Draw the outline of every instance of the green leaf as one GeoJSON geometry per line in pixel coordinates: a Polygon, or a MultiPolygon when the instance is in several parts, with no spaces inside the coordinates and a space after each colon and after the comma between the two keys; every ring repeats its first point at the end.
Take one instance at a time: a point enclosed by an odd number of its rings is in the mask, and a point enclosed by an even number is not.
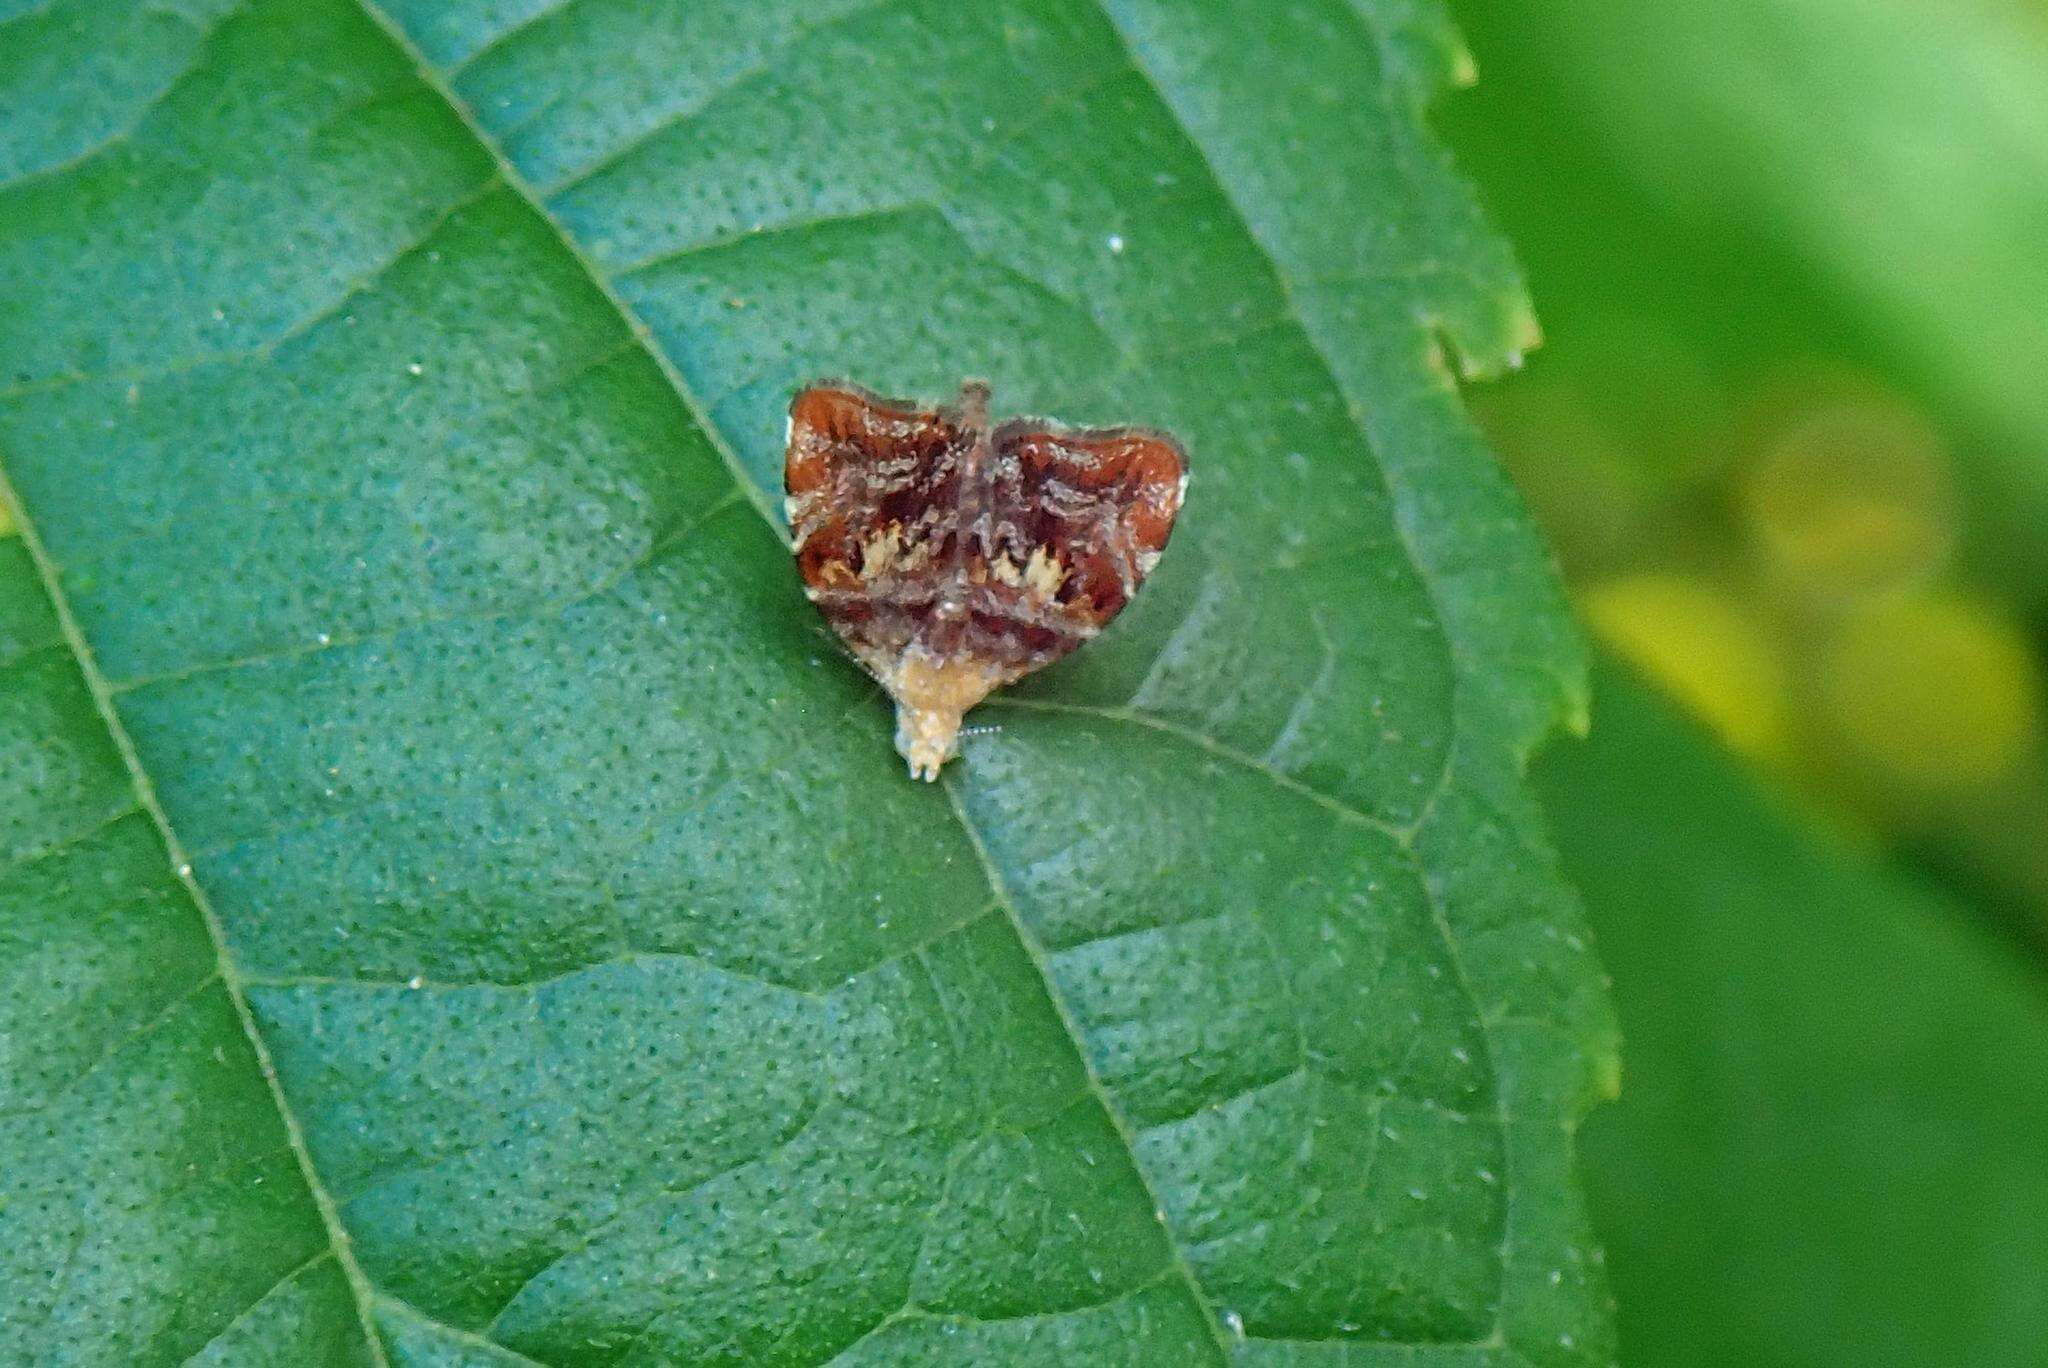
{"type": "Polygon", "coordinates": [[[1741,1363],[1769,1367],[2048,1364],[2048,1309],[2039,1271],[2048,1264],[2048,1176],[2041,1143],[2048,1130],[2048,1001],[2038,971],[1991,937],[1972,912],[1831,842],[1787,813],[1619,671],[1603,674],[1591,743],[1547,754],[1537,772],[1567,869],[1578,882],[1616,984],[1630,1047],[1628,1087],[1619,1105],[1598,1111],[1584,1133],[1597,1225],[1611,1252],[1627,1361],[1650,1368],[1741,1363]]]}
{"type": "Polygon", "coordinates": [[[1606,1003],[1518,766],[1580,690],[1576,647],[1539,547],[1460,412],[1438,337],[1477,371],[1503,361],[1531,332],[1510,264],[1420,125],[1420,103],[1455,61],[1429,6],[816,0],[405,3],[55,0],[6,20],[0,159],[0,454],[27,542],[1,582],[20,621],[4,702],[10,907],[0,1250],[4,1356],[29,1359],[617,1363],[1574,1363],[1606,1360],[1605,1301],[1569,1167],[1573,1124],[1615,1069],[1606,1003]],[[928,394],[980,373],[1007,409],[1166,424],[1190,441],[1197,473],[1171,555],[1113,634],[996,706],[939,788],[904,778],[884,706],[808,610],[770,518],[786,396],[820,371],[928,394]]]}

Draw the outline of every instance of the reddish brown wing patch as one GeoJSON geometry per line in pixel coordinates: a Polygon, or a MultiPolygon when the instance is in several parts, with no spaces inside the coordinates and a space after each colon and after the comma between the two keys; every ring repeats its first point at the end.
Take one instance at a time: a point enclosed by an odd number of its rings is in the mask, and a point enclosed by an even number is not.
{"type": "Polygon", "coordinates": [[[940,585],[933,569],[949,555],[950,512],[960,501],[959,479],[973,436],[951,409],[926,410],[876,396],[854,385],[826,383],[803,390],[792,404],[785,474],[787,509],[796,557],[811,599],[869,668],[872,651],[902,650],[932,606],[940,585]]]}
{"type": "Polygon", "coordinates": [[[991,442],[997,458],[993,501],[997,511],[998,543],[1025,562],[1042,546],[1057,554],[1068,570],[1057,597],[1066,618],[1085,636],[1107,624],[1136,592],[1166,546],[1181,503],[1186,462],[1173,438],[1147,429],[1069,429],[1037,420],[1010,420],[996,429],[991,442]]]}
{"type": "Polygon", "coordinates": [[[915,772],[932,779],[953,748],[960,717],[991,689],[1049,664],[1100,630],[1134,595],[1167,543],[1184,488],[1185,456],[1171,436],[1142,429],[1072,429],[1040,420],[1013,420],[990,430],[987,386],[964,384],[957,405],[927,409],[835,381],[800,391],[792,405],[785,480],[794,549],[809,597],[862,663],[887,687],[899,705],[898,744],[915,772]]]}

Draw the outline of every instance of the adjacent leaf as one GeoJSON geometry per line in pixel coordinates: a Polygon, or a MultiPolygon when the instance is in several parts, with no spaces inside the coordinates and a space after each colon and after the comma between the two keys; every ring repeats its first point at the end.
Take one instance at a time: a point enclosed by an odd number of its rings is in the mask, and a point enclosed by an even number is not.
{"type": "Polygon", "coordinates": [[[1827,361],[1866,370],[1930,410],[1949,437],[1969,514],[1971,573],[2039,612],[2048,582],[2048,387],[2039,383],[2040,319],[2048,309],[2048,199],[2024,191],[2048,178],[2048,43],[2032,0],[1932,7],[1905,0],[1745,0],[1741,3],[1647,5],[1628,0],[1533,6],[1517,0],[1464,0],[1459,9],[1494,80],[1457,108],[1453,142],[1493,197],[1535,275],[1557,345],[1548,361],[1566,383],[1581,374],[1587,402],[1635,458],[1691,461],[1688,435],[1704,427],[1713,454],[1718,386],[1753,399],[1760,374],[1827,361]]]}
{"type": "Polygon", "coordinates": [[[50,1309],[0,1327],[10,1354],[152,1363],[191,1354],[482,1363],[1573,1363],[1605,1359],[1605,1306],[1568,1165],[1574,1121],[1614,1072],[1606,1004],[1517,767],[1578,689],[1577,652],[1538,547],[1459,412],[1433,333],[1483,369],[1529,333],[1510,267],[1418,122],[1445,55],[1440,16],[1418,6],[1110,3],[417,3],[379,14],[340,0],[158,5],[57,0],[7,21],[3,79],[24,101],[0,148],[0,453],[51,609],[12,574],[31,646],[2,685],[28,765],[8,769],[21,1053],[0,1084],[28,1117],[8,1152],[0,1281],[50,1309]],[[1190,442],[1196,473],[1172,553],[1115,631],[998,707],[939,789],[903,779],[882,703],[803,603],[767,499],[792,386],[824,370],[912,394],[987,375],[1005,408],[1168,426],[1190,442]],[[92,994],[65,987],[57,966],[95,965],[92,994]]]}
{"type": "Polygon", "coordinates": [[[2037,975],[1971,917],[1928,889],[1839,850],[1769,800],[1639,686],[1612,671],[1602,678],[1591,743],[1546,755],[1538,774],[1567,868],[1578,881],[1615,981],[1630,1047],[1628,1092],[1586,1129],[1590,1187],[1615,1274],[1627,1361],[1642,1365],[2037,1365],[2048,1361],[2048,1312],[2039,1271],[2048,1264],[2048,1174],[2040,1159],[2048,1122],[2048,1000],[2037,975]]]}

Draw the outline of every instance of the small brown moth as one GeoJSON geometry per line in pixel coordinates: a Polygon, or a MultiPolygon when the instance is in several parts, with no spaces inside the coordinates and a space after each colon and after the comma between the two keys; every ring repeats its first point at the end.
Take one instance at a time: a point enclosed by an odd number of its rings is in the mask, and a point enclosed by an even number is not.
{"type": "Polygon", "coordinates": [[[1186,453],[1170,434],[1138,427],[1072,428],[1043,419],[1017,417],[990,427],[988,384],[968,380],[955,403],[935,408],[884,398],[849,382],[823,381],[799,391],[791,405],[785,475],[793,548],[811,602],[897,704],[896,744],[914,775],[931,781],[956,751],[961,718],[993,689],[1054,662],[1097,633],[1135,594],[1166,546],[1185,491],[1186,453]]]}

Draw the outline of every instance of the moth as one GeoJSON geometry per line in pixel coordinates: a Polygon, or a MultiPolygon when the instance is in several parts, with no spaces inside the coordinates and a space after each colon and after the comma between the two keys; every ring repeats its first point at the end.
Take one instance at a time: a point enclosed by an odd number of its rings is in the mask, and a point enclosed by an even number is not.
{"type": "Polygon", "coordinates": [[[800,390],[790,406],[785,472],[786,506],[795,557],[809,598],[859,662],[891,694],[897,709],[896,745],[913,775],[931,781],[956,753],[962,717],[991,691],[1058,660],[1100,632],[1135,595],[1168,544],[1185,493],[1187,458],[1181,443],[1165,432],[1141,427],[1078,428],[1039,418],[1012,418],[991,426],[989,385],[965,381],[955,401],[935,407],[883,397],[850,382],[827,379],[800,390]]]}

